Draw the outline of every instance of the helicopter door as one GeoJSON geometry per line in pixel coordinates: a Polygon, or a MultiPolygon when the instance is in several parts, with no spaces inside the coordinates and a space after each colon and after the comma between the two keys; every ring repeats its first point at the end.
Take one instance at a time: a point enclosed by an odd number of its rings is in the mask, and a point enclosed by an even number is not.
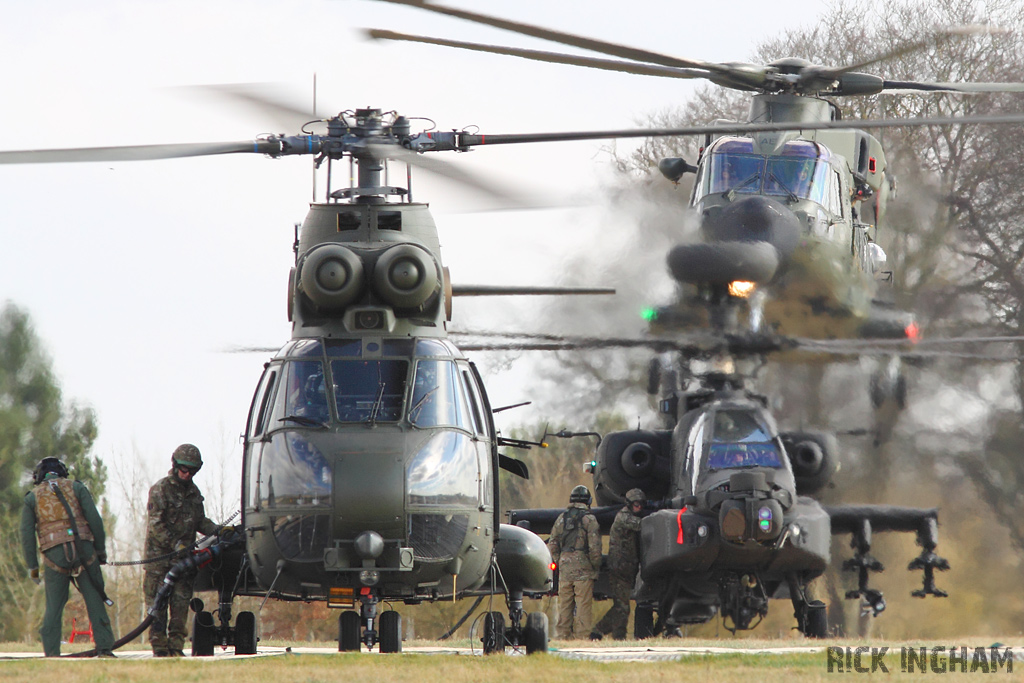
{"type": "Polygon", "coordinates": [[[468,404],[477,446],[479,497],[480,503],[485,506],[493,504],[491,497],[491,482],[489,477],[491,456],[490,439],[483,416],[480,392],[470,371],[468,363],[459,360],[458,365],[465,392],[468,398],[468,404]]]}
{"type": "Polygon", "coordinates": [[[247,435],[243,466],[246,485],[244,492],[247,498],[243,502],[243,508],[259,509],[259,463],[262,450],[262,436],[266,430],[281,366],[275,365],[267,368],[254,395],[247,424],[247,435]]]}

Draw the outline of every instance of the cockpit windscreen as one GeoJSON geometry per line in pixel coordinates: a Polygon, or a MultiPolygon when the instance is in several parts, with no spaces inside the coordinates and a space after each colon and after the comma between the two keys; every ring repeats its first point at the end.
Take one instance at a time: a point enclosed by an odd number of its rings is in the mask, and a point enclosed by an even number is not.
{"type": "Polygon", "coordinates": [[[755,467],[781,468],[782,464],[778,448],[774,442],[765,425],[762,425],[753,411],[724,409],[715,412],[712,435],[708,458],[708,470],[755,467]]]}

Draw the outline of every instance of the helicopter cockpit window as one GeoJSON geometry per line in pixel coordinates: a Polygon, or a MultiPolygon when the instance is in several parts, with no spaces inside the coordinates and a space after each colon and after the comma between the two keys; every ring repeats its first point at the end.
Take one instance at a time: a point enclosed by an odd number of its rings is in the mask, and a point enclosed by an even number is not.
{"type": "Polygon", "coordinates": [[[766,427],[757,418],[756,413],[746,410],[717,410],[714,417],[712,435],[708,456],[708,470],[714,470],[752,467],[780,468],[783,466],[778,449],[766,427]]]}
{"type": "Polygon", "coordinates": [[[417,356],[452,356],[451,351],[444,341],[439,339],[418,339],[416,343],[416,348],[415,352],[417,356]]]}
{"type": "Polygon", "coordinates": [[[290,361],[286,364],[287,372],[284,400],[278,402],[271,428],[290,427],[301,425],[319,427],[329,420],[330,416],[322,361],[317,360],[290,361]]]}
{"type": "Polygon", "coordinates": [[[287,354],[291,357],[318,357],[322,355],[322,348],[319,340],[311,339],[302,339],[296,341],[287,354]]]}
{"type": "Polygon", "coordinates": [[[361,340],[337,340],[331,339],[326,341],[326,350],[328,357],[360,357],[362,352],[362,344],[361,340]]]}
{"type": "Polygon", "coordinates": [[[259,490],[262,506],[270,508],[286,506],[327,506],[331,505],[332,470],[322,453],[303,433],[292,431],[277,432],[263,450],[259,474],[260,483],[259,490]]]}
{"type": "Polygon", "coordinates": [[[334,387],[334,396],[340,422],[396,422],[401,419],[408,372],[408,361],[392,359],[376,360],[331,360],[331,371],[334,387]]]}
{"type": "Polygon", "coordinates": [[[769,158],[764,188],[765,194],[807,199],[825,205],[829,180],[828,175],[829,167],[827,163],[807,159],[780,157],[769,158]]]}
{"type": "Polygon", "coordinates": [[[250,411],[248,426],[248,433],[251,438],[259,437],[267,428],[267,419],[271,400],[273,396],[279,368],[271,367],[265,372],[255,395],[250,411]]]}
{"type": "Polygon", "coordinates": [[[764,169],[765,161],[764,157],[748,154],[723,152],[712,155],[709,178],[710,184],[709,193],[724,193],[730,191],[753,194],[759,192],[764,169]]]}
{"type": "Polygon", "coordinates": [[[467,408],[459,385],[456,365],[453,361],[422,359],[417,362],[413,392],[408,414],[410,423],[420,427],[445,426],[456,426],[471,430],[467,408]]]}
{"type": "Polygon", "coordinates": [[[735,194],[762,194],[797,199],[808,199],[824,206],[828,200],[830,166],[827,161],[827,151],[816,143],[804,140],[794,140],[786,143],[777,153],[768,156],[755,154],[750,139],[724,140],[714,148],[707,163],[703,164],[697,186],[700,193],[694,197],[698,200],[704,195],[731,192],[735,194]]]}

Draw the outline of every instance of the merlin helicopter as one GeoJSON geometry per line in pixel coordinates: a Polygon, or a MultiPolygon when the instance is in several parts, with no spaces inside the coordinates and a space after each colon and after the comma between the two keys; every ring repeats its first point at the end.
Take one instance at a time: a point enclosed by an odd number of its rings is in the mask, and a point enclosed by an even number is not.
{"type": "MultiPolygon", "coordinates": [[[[863,70],[885,60],[928,48],[942,40],[965,39],[982,28],[954,28],[847,66],[818,65],[793,56],[764,65],[684,59],[419,0],[380,0],[493,27],[608,56],[612,59],[450,40],[375,29],[366,32],[373,39],[417,42],[573,66],[676,79],[704,79],[722,87],[752,93],[746,127],[729,122],[675,130],[675,134],[702,136],[703,142],[695,165],[681,158],[661,159],[658,170],[675,184],[686,174],[695,174],[689,206],[700,223],[700,241],[679,244],[668,253],[668,268],[679,286],[679,300],[658,309],[659,324],[669,331],[710,325],[733,333],[739,329],[738,314],[745,311],[748,328],[769,327],[780,334],[812,338],[889,337],[913,339],[918,333],[912,314],[894,309],[878,292],[878,280],[886,278],[886,255],[875,239],[889,201],[896,193],[881,142],[867,131],[924,124],[921,120],[847,121],[833,98],[864,96],[893,91],[975,93],[1024,91],[1022,83],[949,83],[889,80],[863,70]]],[[[622,131],[605,137],[633,137],[622,131]]],[[[945,119],[944,124],[970,121],[945,119]]]]}

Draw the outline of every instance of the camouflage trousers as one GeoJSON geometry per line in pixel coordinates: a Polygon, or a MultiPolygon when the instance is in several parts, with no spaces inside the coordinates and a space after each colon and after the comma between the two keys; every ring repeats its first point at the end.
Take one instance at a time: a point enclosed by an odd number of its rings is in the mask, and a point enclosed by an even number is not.
{"type": "Polygon", "coordinates": [[[635,579],[627,578],[621,574],[614,572],[609,575],[609,586],[613,602],[612,606],[595,626],[595,630],[603,634],[611,633],[613,638],[617,640],[624,640],[626,636],[630,606],[630,597],[635,579]]]}
{"type": "MultiPolygon", "coordinates": [[[[187,632],[187,624],[189,613],[189,606],[193,593],[194,574],[184,574],[175,584],[166,607],[157,613],[149,632],[151,644],[153,651],[183,650],[187,632]]],[[[144,590],[146,603],[150,608],[172,564],[161,563],[147,567],[144,582],[144,590]]]]}
{"type": "Polygon", "coordinates": [[[574,581],[559,581],[558,595],[559,599],[558,619],[556,629],[556,638],[561,640],[584,639],[588,637],[592,627],[593,619],[592,611],[594,579],[582,579],[574,581]]]}

